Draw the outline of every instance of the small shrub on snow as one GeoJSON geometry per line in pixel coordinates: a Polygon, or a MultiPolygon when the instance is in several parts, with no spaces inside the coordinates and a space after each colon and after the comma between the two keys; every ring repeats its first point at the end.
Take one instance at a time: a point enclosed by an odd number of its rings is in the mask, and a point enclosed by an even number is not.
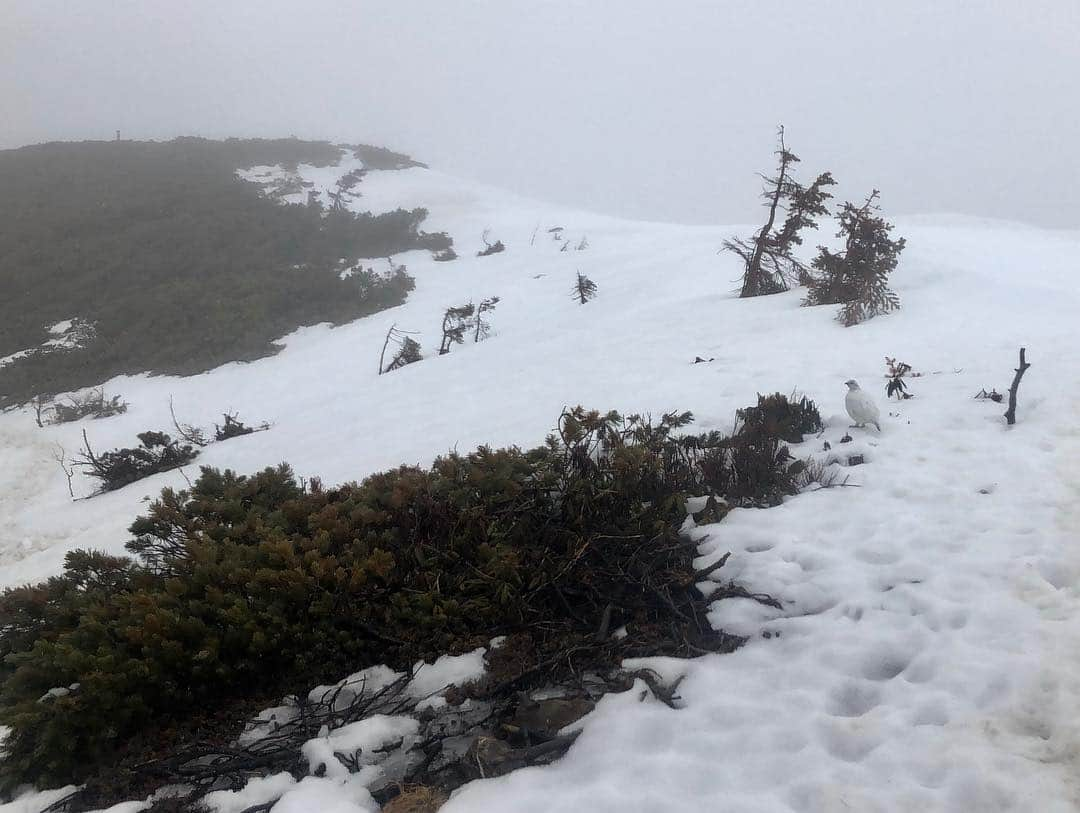
{"type": "Polygon", "coordinates": [[[1004,400],[1004,396],[993,388],[989,393],[983,387],[974,397],[975,400],[991,400],[998,403],[1002,402],[1004,400]]]}
{"type": "Polygon", "coordinates": [[[894,395],[900,400],[913,398],[913,394],[907,392],[907,385],[904,379],[910,372],[914,378],[922,374],[914,373],[911,365],[891,357],[885,357],[888,380],[886,387],[886,394],[888,399],[894,395]]]}
{"type": "Polygon", "coordinates": [[[155,474],[180,467],[194,459],[199,454],[193,446],[180,443],[164,433],[149,431],[136,435],[141,444],[136,447],[115,449],[98,454],[93,451],[84,431],[84,452],[74,461],[87,475],[100,481],[99,493],[120,489],[127,485],[155,474]]]}
{"type": "Polygon", "coordinates": [[[433,252],[433,258],[437,260],[446,259],[453,259],[457,256],[453,248],[453,241],[451,237],[444,232],[425,232],[421,231],[418,235],[417,242],[419,247],[433,252]]]}
{"type": "MultiPolygon", "coordinates": [[[[220,425],[215,423],[215,441],[219,442],[240,436],[251,434],[258,430],[253,427],[249,427],[240,420],[235,413],[223,413],[223,424],[220,425]]],[[[267,428],[265,423],[262,428],[267,428]]]]}
{"type": "Polygon", "coordinates": [[[197,447],[204,447],[211,442],[221,442],[236,437],[251,434],[255,432],[269,430],[269,424],[264,422],[256,427],[249,426],[239,419],[236,413],[223,413],[223,424],[214,423],[213,440],[208,440],[205,431],[198,427],[188,424],[182,423],[177,419],[171,397],[170,398],[170,411],[174,427],[182,441],[197,447]]]}
{"type": "Polygon", "coordinates": [[[57,402],[48,407],[53,413],[50,423],[58,424],[77,421],[85,417],[100,418],[109,417],[127,412],[128,405],[118,394],[107,398],[102,389],[95,389],[83,396],[71,396],[64,402],[57,402]]]}
{"type": "Polygon", "coordinates": [[[790,398],[779,393],[767,396],[758,395],[758,402],[756,406],[748,407],[737,411],[737,420],[741,422],[738,434],[771,437],[775,437],[791,443],[801,443],[804,435],[821,432],[823,426],[819,412],[814,402],[804,396],[796,401],[794,393],[790,398]]]}
{"type": "Polygon", "coordinates": [[[383,372],[389,372],[422,360],[422,353],[420,344],[415,340],[407,336],[403,338],[399,348],[383,372]]]}
{"type": "Polygon", "coordinates": [[[489,242],[488,237],[490,230],[485,230],[482,235],[482,239],[485,245],[484,249],[477,253],[478,258],[488,256],[505,251],[505,246],[501,240],[497,240],[493,243],[489,242]]]}
{"type": "Polygon", "coordinates": [[[572,290],[572,295],[578,300],[580,304],[585,304],[597,294],[597,287],[596,283],[586,276],[577,271],[575,283],[572,290]]]}

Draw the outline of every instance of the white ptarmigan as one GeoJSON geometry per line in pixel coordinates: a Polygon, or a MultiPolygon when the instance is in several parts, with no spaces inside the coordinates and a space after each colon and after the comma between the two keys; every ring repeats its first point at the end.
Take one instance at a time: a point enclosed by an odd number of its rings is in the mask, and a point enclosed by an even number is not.
{"type": "Polygon", "coordinates": [[[845,382],[849,389],[846,395],[845,404],[848,413],[855,422],[855,428],[862,428],[868,423],[872,423],[880,433],[879,414],[878,408],[870,396],[861,389],[855,380],[849,380],[845,382]]]}

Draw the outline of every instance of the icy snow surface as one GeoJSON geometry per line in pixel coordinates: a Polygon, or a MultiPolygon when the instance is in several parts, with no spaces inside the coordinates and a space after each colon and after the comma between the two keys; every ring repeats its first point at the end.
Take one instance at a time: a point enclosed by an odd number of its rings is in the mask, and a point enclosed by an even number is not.
{"type": "MultiPolygon", "coordinates": [[[[735,409],[754,402],[756,393],[801,391],[818,402],[828,427],[795,453],[864,454],[867,464],[844,469],[851,486],[803,494],[769,510],[735,510],[717,525],[699,528],[704,564],[732,551],[722,575],[783,600],[782,612],[734,598],[713,605],[713,620],[752,639],[736,654],[656,663],[665,675],[685,674],[678,711],[633,692],[605,698],[582,723],[583,734],[560,763],[465,786],[443,808],[448,813],[556,811],[920,811],[1067,811],[1080,806],[1080,363],[1077,359],[1080,307],[1080,234],[953,217],[898,220],[896,233],[909,241],[893,279],[904,309],[847,330],[833,320],[833,307],[800,308],[800,291],[752,300],[734,298],[737,260],[716,252],[724,238],[749,229],[627,222],[538,204],[422,169],[368,174],[352,206],[377,210],[425,205],[432,213],[424,228],[451,232],[461,260],[438,264],[419,251],[396,258],[418,279],[405,305],[334,330],[322,325],[292,333],[278,356],[189,378],[121,377],[105,385],[132,405],[126,414],[100,421],[37,429],[28,411],[0,415],[0,583],[17,584],[57,573],[66,552],[81,546],[122,552],[126,527],[164,485],[184,487],[180,473],[165,474],[90,500],[71,502],[53,448],[77,449],[84,425],[96,449],[127,445],[144,429],[169,429],[169,395],[182,422],[207,425],[229,409],[248,422],[271,421],[272,430],[208,447],[196,462],[248,472],[286,460],[302,475],[334,483],[479,443],[537,445],[565,404],[645,412],[693,409],[696,431],[731,428],[735,409]],[[491,339],[434,356],[443,308],[498,295],[491,339]],[[389,325],[422,332],[423,362],[377,377],[378,351],[389,325]],[[851,429],[855,441],[845,445],[844,380],[856,378],[882,409],[882,431],[851,429]],[[1007,390],[1021,344],[1033,365],[1021,384],[1017,426],[1005,428],[1001,405],[971,398],[980,388],[1007,390]],[[909,380],[913,400],[885,402],[883,372],[887,354],[926,374],[909,380]],[[570,299],[570,286],[578,269],[598,283],[599,297],[583,307],[570,299]],[[556,225],[573,245],[587,234],[588,250],[562,252],[547,230],[556,225]],[[476,259],[488,228],[508,251],[476,259]]],[[[349,779],[308,777],[288,791],[272,810],[374,810],[360,773],[349,779]]],[[[323,190],[352,166],[300,172],[323,190]]]]}

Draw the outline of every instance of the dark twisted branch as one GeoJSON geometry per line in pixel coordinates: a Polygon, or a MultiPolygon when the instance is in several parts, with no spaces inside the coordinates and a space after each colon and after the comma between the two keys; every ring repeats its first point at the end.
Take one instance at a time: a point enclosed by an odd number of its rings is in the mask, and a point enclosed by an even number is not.
{"type": "Polygon", "coordinates": [[[1015,413],[1016,409],[1016,403],[1019,385],[1024,374],[1031,365],[1026,362],[1026,349],[1021,347],[1019,351],[1019,367],[1015,368],[1015,375],[1012,383],[1009,389],[1009,404],[1005,416],[1008,425],[1013,425],[1016,421],[1015,413]]]}

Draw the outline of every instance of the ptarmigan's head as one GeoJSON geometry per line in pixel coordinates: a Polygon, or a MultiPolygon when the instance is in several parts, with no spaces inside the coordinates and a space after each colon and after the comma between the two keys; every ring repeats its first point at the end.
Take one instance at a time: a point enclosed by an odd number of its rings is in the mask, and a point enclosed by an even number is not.
{"type": "Polygon", "coordinates": [[[854,380],[849,380],[844,383],[853,391],[860,389],[859,384],[854,380]]]}

